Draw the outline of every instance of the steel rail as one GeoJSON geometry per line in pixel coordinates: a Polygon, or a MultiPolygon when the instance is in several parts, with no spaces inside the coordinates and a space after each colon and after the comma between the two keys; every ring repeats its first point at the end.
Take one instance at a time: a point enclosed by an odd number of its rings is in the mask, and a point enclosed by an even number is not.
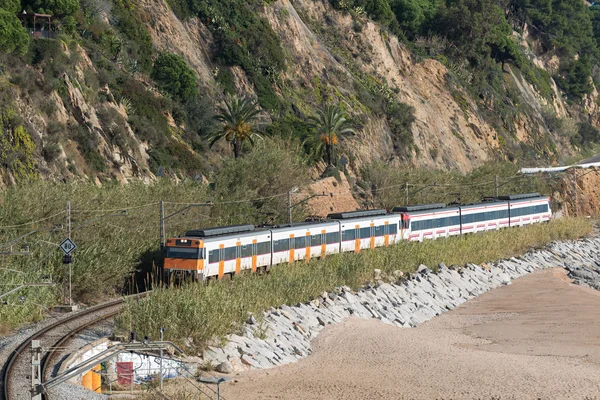
{"type": "MultiPolygon", "coordinates": [[[[150,291],[129,296],[91,307],[59,320],[37,331],[31,335],[16,348],[10,355],[4,366],[3,374],[3,386],[2,393],[5,400],[12,400],[10,389],[12,369],[19,357],[29,354],[28,349],[31,345],[31,342],[43,336],[49,332],[63,325],[102,310],[120,305],[125,303],[126,299],[144,297],[148,295],[150,291]]],[[[53,346],[51,350],[47,353],[42,360],[42,376],[40,377],[43,383],[45,377],[45,373],[48,367],[48,362],[52,357],[56,347],[60,347],[60,345],[68,340],[73,336],[84,329],[116,315],[120,311],[116,311],[102,316],[70,330],[67,334],[62,336],[53,346]]]]}

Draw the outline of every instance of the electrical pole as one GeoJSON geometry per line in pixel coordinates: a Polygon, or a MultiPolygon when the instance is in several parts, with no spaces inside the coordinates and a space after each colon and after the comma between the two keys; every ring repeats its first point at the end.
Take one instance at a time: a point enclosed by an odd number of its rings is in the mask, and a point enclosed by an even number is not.
{"type": "Polygon", "coordinates": [[[409,200],[409,186],[408,182],[406,182],[405,187],[405,205],[408,206],[409,200]]]}
{"type": "MultiPolygon", "coordinates": [[[[70,201],[67,201],[66,206],[66,224],[67,238],[71,240],[71,208],[70,201]]],[[[72,306],[72,261],[68,263],[69,267],[69,306],[72,306]]]]}
{"type": "MultiPolygon", "coordinates": [[[[160,390],[162,393],[163,387],[163,350],[161,346],[160,351],[160,375],[159,380],[160,390]]],[[[160,333],[160,341],[163,342],[163,335],[165,328],[161,326],[160,333]]]]}
{"type": "Polygon", "coordinates": [[[495,197],[498,198],[499,194],[498,177],[497,175],[494,175],[494,179],[495,193],[495,197]]]}
{"type": "Polygon", "coordinates": [[[32,346],[31,351],[32,358],[31,361],[32,370],[31,371],[31,383],[32,387],[31,394],[31,400],[41,400],[43,396],[39,393],[36,393],[35,389],[41,384],[41,369],[42,349],[41,344],[39,340],[32,340],[31,345],[32,346]]]}
{"type": "Polygon", "coordinates": [[[289,223],[292,224],[292,190],[288,191],[288,209],[289,219],[289,223]]]}
{"type": "Polygon", "coordinates": [[[164,202],[162,199],[160,202],[160,243],[161,251],[164,247],[165,243],[165,230],[164,219],[165,221],[164,214],[164,202]]]}

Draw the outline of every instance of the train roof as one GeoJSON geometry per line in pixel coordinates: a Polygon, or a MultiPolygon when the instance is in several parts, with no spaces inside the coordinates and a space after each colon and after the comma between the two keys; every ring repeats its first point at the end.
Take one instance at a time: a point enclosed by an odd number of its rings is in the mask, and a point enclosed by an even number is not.
{"type": "Polygon", "coordinates": [[[424,211],[438,209],[449,208],[446,204],[442,203],[437,203],[433,204],[420,205],[406,206],[398,206],[393,208],[391,212],[409,212],[424,211]]]}
{"type": "Polygon", "coordinates": [[[537,193],[528,193],[526,194],[516,194],[510,195],[498,196],[498,199],[503,200],[518,200],[534,198],[539,197],[545,197],[537,193]]]}
{"type": "Polygon", "coordinates": [[[471,203],[458,206],[462,209],[466,208],[479,207],[486,206],[484,207],[491,206],[504,205],[508,205],[508,203],[509,202],[500,200],[501,201],[487,201],[475,203],[471,203]]]}
{"type": "Polygon", "coordinates": [[[245,224],[239,225],[226,226],[193,230],[187,231],[185,234],[186,237],[207,237],[220,236],[229,234],[250,232],[255,231],[255,226],[250,224],[245,224]]]}
{"type": "Polygon", "coordinates": [[[360,210],[349,212],[334,213],[327,215],[327,219],[341,220],[348,219],[368,217],[386,215],[387,211],[383,209],[379,209],[375,210],[360,210]]]}

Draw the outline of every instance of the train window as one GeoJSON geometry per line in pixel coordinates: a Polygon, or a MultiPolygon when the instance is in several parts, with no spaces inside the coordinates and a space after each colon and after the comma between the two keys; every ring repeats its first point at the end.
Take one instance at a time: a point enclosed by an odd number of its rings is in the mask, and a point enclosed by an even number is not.
{"type": "Polygon", "coordinates": [[[269,241],[265,242],[261,242],[257,244],[257,255],[271,254],[271,242],[269,241]]]}
{"type": "MultiPolygon", "coordinates": [[[[392,224],[388,225],[388,233],[392,235],[394,235],[398,233],[398,225],[394,223],[395,224],[392,224]]],[[[408,228],[408,224],[409,222],[407,219],[406,224],[406,228],[408,228]]]]}
{"type": "Polygon", "coordinates": [[[252,245],[250,244],[246,245],[242,245],[241,248],[241,257],[250,257],[253,255],[252,252],[252,245]]]}
{"type": "Polygon", "coordinates": [[[355,229],[347,229],[349,230],[344,230],[342,233],[342,240],[345,241],[355,240],[356,238],[356,234],[355,229]]]}
{"type": "Polygon", "coordinates": [[[228,260],[233,260],[237,258],[237,246],[233,246],[235,247],[228,247],[223,249],[223,260],[227,261],[228,260]]]}
{"type": "Polygon", "coordinates": [[[289,244],[290,240],[288,239],[281,239],[273,242],[274,252],[287,251],[289,250],[289,244]]]}
{"type": "Polygon", "coordinates": [[[219,256],[219,250],[210,250],[209,253],[209,263],[215,263],[220,261],[219,256]]]}
{"type": "Polygon", "coordinates": [[[326,233],[326,244],[330,244],[339,243],[339,232],[328,232],[330,233],[326,233]]]}
{"type": "Polygon", "coordinates": [[[318,235],[312,235],[311,238],[311,246],[318,246],[322,244],[322,235],[320,234],[316,234],[318,235]]]}
{"type": "Polygon", "coordinates": [[[375,227],[375,232],[374,236],[379,237],[384,236],[386,228],[385,230],[386,225],[380,225],[375,227]]]}
{"type": "Polygon", "coordinates": [[[362,227],[364,228],[360,228],[359,232],[360,236],[361,239],[366,238],[370,238],[371,236],[371,227],[362,227]]]}
{"type": "Polygon", "coordinates": [[[199,249],[195,248],[185,248],[171,247],[167,247],[167,250],[165,256],[167,258],[191,259],[198,259],[200,255],[199,249]]]}
{"type": "Polygon", "coordinates": [[[304,237],[299,237],[295,238],[295,248],[297,249],[301,249],[306,247],[306,238],[304,237]]]}

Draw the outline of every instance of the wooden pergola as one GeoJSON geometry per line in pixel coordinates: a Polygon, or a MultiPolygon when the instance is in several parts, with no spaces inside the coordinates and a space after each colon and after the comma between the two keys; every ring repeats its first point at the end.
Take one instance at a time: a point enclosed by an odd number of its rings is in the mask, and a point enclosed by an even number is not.
{"type": "Polygon", "coordinates": [[[35,13],[29,14],[24,11],[16,15],[21,19],[23,26],[31,33],[34,38],[50,38],[50,34],[51,20],[52,16],[49,14],[43,14],[35,13]],[[33,23],[31,28],[29,22],[32,21],[33,23]]]}

